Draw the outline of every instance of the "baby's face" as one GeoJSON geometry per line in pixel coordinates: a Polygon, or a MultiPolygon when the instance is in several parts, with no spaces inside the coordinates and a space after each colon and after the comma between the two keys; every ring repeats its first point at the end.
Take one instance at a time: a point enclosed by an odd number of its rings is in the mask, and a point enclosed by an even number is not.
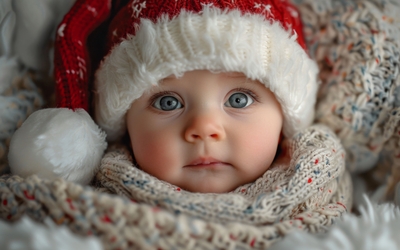
{"type": "Polygon", "coordinates": [[[208,71],[192,71],[185,73],[183,77],[179,78],[172,77],[164,79],[159,86],[154,87],[140,98],[134,101],[127,115],[127,125],[135,158],[138,164],[142,170],[160,179],[192,192],[201,192],[218,193],[231,191],[241,185],[254,181],[264,173],[270,166],[275,156],[283,123],[283,115],[279,104],[270,90],[257,81],[248,80],[243,74],[235,73],[223,73],[215,74],[208,71]]]}

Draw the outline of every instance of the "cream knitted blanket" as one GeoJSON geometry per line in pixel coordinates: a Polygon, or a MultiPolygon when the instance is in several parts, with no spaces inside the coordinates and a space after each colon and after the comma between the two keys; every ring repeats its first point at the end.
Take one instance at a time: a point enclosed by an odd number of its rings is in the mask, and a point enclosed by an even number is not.
{"type": "Polygon", "coordinates": [[[336,136],[328,129],[321,125],[316,125],[297,135],[288,143],[291,160],[289,167],[274,166],[253,183],[245,185],[228,194],[203,194],[186,192],[173,185],[163,182],[139,170],[132,165],[129,154],[123,149],[112,150],[105,155],[96,179],[95,188],[81,186],[61,180],[51,182],[39,179],[33,176],[24,180],[16,176],[10,177],[3,176],[0,180],[0,218],[13,221],[26,214],[40,221],[48,216],[59,224],[67,225],[72,231],[81,235],[93,234],[100,237],[106,249],[124,249],[128,248],[141,249],[227,249],[266,248],[296,227],[309,232],[322,232],[351,205],[351,182],[349,174],[345,170],[343,149],[336,136]]]}
{"type": "Polygon", "coordinates": [[[382,200],[392,201],[396,198],[395,189],[397,185],[397,197],[400,197],[400,15],[400,0],[294,0],[298,5],[304,26],[304,31],[311,57],[318,63],[322,82],[320,89],[320,97],[316,107],[316,120],[330,127],[340,138],[346,153],[346,166],[349,171],[355,174],[368,172],[369,180],[365,183],[375,190],[380,184],[384,195],[380,195],[382,200]]]}

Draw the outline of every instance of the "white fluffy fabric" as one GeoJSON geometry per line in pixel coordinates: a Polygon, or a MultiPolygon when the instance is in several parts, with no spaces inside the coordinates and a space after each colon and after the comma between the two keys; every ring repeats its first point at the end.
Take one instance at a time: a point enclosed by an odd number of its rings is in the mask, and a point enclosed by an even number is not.
{"type": "Polygon", "coordinates": [[[16,58],[14,57],[9,58],[6,56],[0,56],[0,93],[3,97],[4,91],[9,88],[11,84],[14,79],[18,74],[18,66],[19,66],[16,58]]]}
{"type": "Polygon", "coordinates": [[[8,158],[11,172],[22,177],[26,177],[35,174],[40,177],[48,179],[63,178],[67,180],[81,184],[88,184],[96,172],[107,144],[105,140],[106,135],[94,122],[89,115],[82,108],[75,111],[63,108],[64,109],[54,109],[45,109],[34,112],[15,133],[11,140],[8,158]]]}
{"type": "Polygon", "coordinates": [[[339,249],[348,250],[352,250],[361,249],[365,250],[388,249],[400,249],[400,239],[399,235],[400,229],[400,211],[399,207],[389,203],[380,205],[374,204],[365,196],[365,204],[359,208],[361,216],[350,214],[344,215],[342,219],[338,220],[336,224],[330,228],[327,234],[321,235],[314,235],[303,232],[297,231],[289,235],[282,241],[276,244],[271,248],[272,250],[285,249],[307,250],[314,249],[335,250],[339,249]]]}
{"type": "Polygon", "coordinates": [[[21,64],[31,69],[46,71],[50,73],[49,68],[52,58],[48,56],[52,49],[49,45],[51,39],[54,35],[56,27],[61,21],[66,12],[70,9],[75,0],[0,0],[0,55],[15,56],[21,64]]]}
{"type": "Polygon", "coordinates": [[[180,76],[188,71],[199,70],[209,70],[213,72],[241,72],[251,79],[259,80],[274,93],[281,105],[284,115],[283,133],[288,137],[310,125],[313,119],[316,94],[318,85],[316,78],[318,71],[317,65],[311,60],[296,40],[297,36],[287,31],[277,22],[271,22],[260,15],[242,14],[238,10],[226,11],[205,5],[201,14],[183,11],[176,17],[171,19],[165,16],[161,18],[155,23],[146,19],[142,19],[135,36],[131,36],[113,48],[96,73],[95,118],[98,124],[105,130],[110,141],[116,140],[126,132],[125,115],[132,102],[139,97],[153,85],[157,85],[160,80],[171,75],[180,76]]]}
{"type": "Polygon", "coordinates": [[[66,227],[62,227],[57,226],[49,219],[47,219],[45,225],[40,224],[33,221],[28,217],[24,217],[20,220],[12,225],[0,220],[0,235],[1,249],[6,250],[69,250],[85,249],[86,250],[99,250],[103,249],[99,240],[93,237],[89,237],[85,238],[72,234],[70,230],[66,227]]]}

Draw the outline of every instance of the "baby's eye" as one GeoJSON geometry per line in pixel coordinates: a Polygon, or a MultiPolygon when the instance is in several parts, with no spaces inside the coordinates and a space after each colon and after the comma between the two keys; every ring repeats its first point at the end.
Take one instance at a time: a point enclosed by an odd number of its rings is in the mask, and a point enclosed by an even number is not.
{"type": "Polygon", "coordinates": [[[249,95],[245,93],[241,92],[237,92],[233,94],[229,97],[229,98],[225,103],[224,105],[228,107],[237,108],[244,108],[250,105],[254,102],[253,98],[249,95]]]}
{"type": "Polygon", "coordinates": [[[163,96],[159,97],[154,101],[153,106],[154,107],[161,110],[166,111],[171,111],[177,109],[182,108],[182,105],[180,101],[176,98],[172,96],[163,96]]]}

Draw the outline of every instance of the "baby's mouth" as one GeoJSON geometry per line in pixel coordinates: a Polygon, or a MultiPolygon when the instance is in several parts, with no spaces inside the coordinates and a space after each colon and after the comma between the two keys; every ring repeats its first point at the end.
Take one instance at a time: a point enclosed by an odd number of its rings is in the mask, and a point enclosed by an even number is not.
{"type": "Polygon", "coordinates": [[[198,168],[205,167],[216,167],[229,165],[231,165],[227,163],[211,157],[200,157],[189,163],[190,164],[183,166],[186,167],[198,168]]]}

